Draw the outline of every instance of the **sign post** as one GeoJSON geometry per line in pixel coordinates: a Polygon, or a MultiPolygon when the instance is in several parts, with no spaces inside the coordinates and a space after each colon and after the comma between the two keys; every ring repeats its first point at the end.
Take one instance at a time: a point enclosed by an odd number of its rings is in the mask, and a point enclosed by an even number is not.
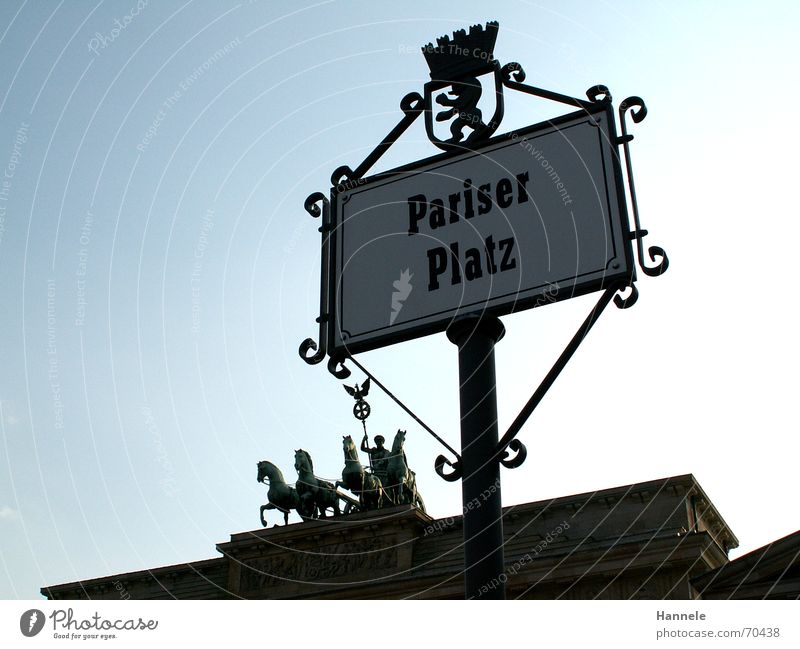
{"type": "Polygon", "coordinates": [[[619,136],[610,92],[604,85],[591,87],[584,100],[525,84],[525,72],[517,62],[501,66],[493,54],[499,24],[490,22],[457,31],[421,48],[431,72],[423,94],[411,92],[399,104],[404,116],[358,167],[339,166],[332,174],[330,194],[311,193],[305,209],[322,223],[319,339],[305,339],[298,353],[310,365],[328,359],[328,370],[340,380],[350,375],[346,362],[349,358],[456,457],[437,456],[435,471],[446,481],[462,480],[466,598],[503,599],[508,579],[504,564],[500,467],[517,468],[528,454],[517,434],[609,303],[625,310],[638,298],[634,240],[639,270],[650,277],[665,273],[669,263],[663,248],[650,246],[646,260],[630,158],[627,114],[637,124],[647,115],[643,100],[629,96],[618,108],[619,136]],[[498,427],[494,347],[505,332],[499,316],[602,290],[599,301],[508,430],[500,437],[498,427]],[[442,331],[458,346],[461,425],[460,456],[352,357],[358,353],[442,331]],[[571,107],[572,112],[495,137],[503,115],[506,89],[571,107]],[[423,114],[428,140],[444,153],[371,176],[365,176],[397,139],[423,114]],[[634,224],[629,224],[626,180],[634,224]]]}
{"type": "Polygon", "coordinates": [[[460,411],[461,423],[461,457],[465,580],[465,595],[467,599],[505,599],[502,505],[500,483],[500,463],[497,457],[498,427],[494,346],[503,337],[505,330],[500,320],[493,316],[482,317],[473,314],[456,320],[447,330],[448,339],[458,346],[460,411]]]}

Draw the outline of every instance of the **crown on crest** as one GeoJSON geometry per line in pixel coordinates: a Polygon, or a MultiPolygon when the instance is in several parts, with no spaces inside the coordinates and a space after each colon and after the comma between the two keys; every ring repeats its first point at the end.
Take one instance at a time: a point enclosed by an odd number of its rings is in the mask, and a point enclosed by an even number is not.
{"type": "Polygon", "coordinates": [[[498,21],[490,21],[485,26],[479,25],[470,26],[468,34],[464,29],[453,32],[453,37],[445,36],[438,38],[436,47],[431,43],[421,48],[429,67],[431,80],[448,82],[467,76],[476,76],[490,69],[494,60],[493,51],[497,37],[499,25],[498,21]]]}

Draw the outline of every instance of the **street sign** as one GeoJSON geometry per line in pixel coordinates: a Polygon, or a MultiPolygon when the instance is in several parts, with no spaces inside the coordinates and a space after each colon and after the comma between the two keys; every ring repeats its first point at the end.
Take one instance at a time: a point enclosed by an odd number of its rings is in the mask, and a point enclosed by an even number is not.
{"type": "Polygon", "coordinates": [[[618,143],[611,103],[601,102],[571,114],[490,139],[485,145],[460,153],[447,153],[332,189],[330,273],[328,291],[331,312],[328,346],[330,353],[355,353],[445,330],[455,317],[473,313],[507,314],[632,281],[634,267],[617,147],[618,143]]]}
{"type": "Polygon", "coordinates": [[[528,452],[516,436],[610,302],[625,310],[637,302],[632,241],[636,241],[638,264],[644,274],[657,277],[666,271],[670,262],[661,246],[648,246],[646,259],[634,184],[626,115],[639,124],[648,112],[641,97],[629,96],[618,107],[619,137],[609,88],[596,84],[580,99],[524,83],[527,74],[517,61],[501,65],[492,54],[500,25],[491,21],[443,36],[421,49],[431,72],[423,94],[411,91],[401,101],[402,119],[357,167],[340,166],[331,175],[330,200],[319,191],[307,196],[304,209],[321,221],[321,256],[319,338],[306,338],[297,350],[305,362],[316,365],[329,356],[328,371],[344,380],[351,372],[344,364],[348,358],[419,423],[423,423],[354,358],[354,354],[443,330],[458,348],[461,456],[425,426],[457,459],[439,455],[433,467],[447,481],[462,480],[465,598],[505,599],[500,467],[517,468],[528,452]],[[603,294],[504,435],[499,437],[494,352],[505,330],[498,316],[603,289],[603,294]],[[504,115],[504,88],[572,107],[578,111],[493,138],[504,115]],[[422,114],[429,142],[446,153],[366,178],[365,174],[422,114]],[[634,227],[628,221],[620,154],[624,156],[634,227]],[[481,100],[485,90],[493,107],[490,112],[481,100]]]}

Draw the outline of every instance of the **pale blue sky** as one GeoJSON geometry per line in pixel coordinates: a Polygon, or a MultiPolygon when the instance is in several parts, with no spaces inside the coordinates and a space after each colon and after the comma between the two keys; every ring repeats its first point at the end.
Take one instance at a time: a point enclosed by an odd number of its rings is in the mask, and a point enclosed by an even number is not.
{"type": "MultiPolygon", "coordinates": [[[[0,181],[7,180],[0,205],[0,367],[0,598],[36,598],[45,585],[215,556],[214,544],[255,526],[267,490],[256,482],[256,461],[270,458],[293,480],[293,450],[302,446],[313,455],[318,475],[334,478],[342,471],[341,434],[360,432],[340,381],[298,359],[300,340],[315,335],[319,263],[317,223],[302,210],[308,193],[327,190],[331,170],[344,163],[354,167],[400,118],[399,101],[408,92],[421,89],[429,73],[418,47],[450,31],[495,18],[500,24],[496,58],[523,63],[530,83],[577,96],[596,83],[609,85],[616,102],[635,94],[646,100],[650,116],[634,129],[633,160],[647,244],[666,247],[673,265],[664,277],[640,280],[641,300],[632,310],[607,312],[520,436],[530,449],[527,464],[502,476],[506,505],[693,472],[742,543],[738,555],[800,528],[796,505],[798,343],[793,281],[799,229],[795,202],[798,86],[795,3],[714,3],[352,2],[153,2],[40,2],[0,5],[0,181]]],[[[441,334],[362,355],[361,360],[452,444],[458,446],[457,351],[441,334]]],[[[509,333],[497,347],[501,431],[507,427],[596,299],[591,296],[503,319],[509,333]]],[[[407,452],[431,514],[445,517],[460,511],[460,489],[432,472],[439,446],[375,389],[370,434],[408,428],[407,452]]],[[[565,112],[557,105],[509,93],[504,131],[565,112]]],[[[380,164],[383,169],[434,153],[420,122],[380,164]]]]}

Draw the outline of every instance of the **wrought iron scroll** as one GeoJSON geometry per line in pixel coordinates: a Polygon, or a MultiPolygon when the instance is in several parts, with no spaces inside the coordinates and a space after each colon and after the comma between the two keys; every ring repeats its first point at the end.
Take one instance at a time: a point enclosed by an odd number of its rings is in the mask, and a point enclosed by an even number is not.
{"type": "Polygon", "coordinates": [[[404,114],[402,119],[354,171],[347,165],[338,167],[331,176],[331,184],[339,191],[345,191],[350,188],[349,183],[360,180],[367,172],[399,138],[424,110],[424,99],[418,92],[411,92],[401,100],[400,107],[404,114]],[[340,189],[341,184],[345,186],[340,189]]]}
{"type": "Polygon", "coordinates": [[[620,294],[626,289],[631,290],[627,297],[623,297],[619,294],[614,296],[614,302],[617,307],[621,309],[627,309],[634,305],[638,301],[639,292],[633,280],[632,280],[630,284],[622,289],[620,289],[620,294]]]}
{"type": "Polygon", "coordinates": [[[330,233],[330,203],[327,197],[321,192],[316,192],[309,195],[306,199],[304,207],[309,214],[316,219],[322,216],[320,230],[322,235],[321,252],[320,299],[319,316],[316,320],[319,324],[319,344],[311,338],[304,339],[299,348],[299,353],[302,359],[309,364],[319,364],[327,354],[327,329],[329,316],[328,293],[328,285],[330,233]],[[313,350],[317,351],[312,356],[307,353],[313,350]],[[318,203],[322,203],[322,208],[319,207],[318,203]]]}
{"type": "Polygon", "coordinates": [[[525,460],[527,453],[525,446],[515,437],[553,384],[604,310],[613,298],[618,298],[617,292],[627,287],[618,283],[608,287],[550,370],[498,443],[497,450],[497,459],[508,468],[515,468],[521,465],[525,460]]]}
{"type": "Polygon", "coordinates": [[[647,266],[645,259],[643,239],[649,232],[641,228],[640,219],[635,189],[629,143],[634,138],[627,131],[626,113],[630,110],[633,123],[639,123],[647,116],[647,109],[643,100],[636,95],[625,99],[618,108],[621,128],[621,134],[617,143],[622,145],[625,158],[626,169],[629,191],[634,219],[634,230],[631,236],[637,241],[637,249],[638,263],[642,271],[649,276],[657,276],[663,274],[669,266],[669,261],[666,253],[663,248],[656,246],[649,247],[648,251],[651,261],[656,262],[657,258],[661,259],[656,266],[647,266]]]}
{"type": "Polygon", "coordinates": [[[510,62],[502,67],[501,74],[503,86],[542,98],[580,108],[588,108],[600,101],[611,102],[611,94],[605,86],[597,85],[586,91],[589,101],[576,98],[522,83],[526,80],[526,73],[520,64],[516,62],[510,62]]]}
{"type": "Polygon", "coordinates": [[[342,380],[347,378],[351,375],[351,371],[346,367],[344,365],[345,357],[341,356],[331,356],[328,362],[327,367],[328,371],[336,378],[342,380]]]}
{"type": "MultiPolygon", "coordinates": [[[[424,111],[424,99],[418,92],[411,92],[404,96],[400,103],[400,107],[404,115],[397,124],[359,165],[353,170],[347,165],[340,166],[331,174],[332,191],[341,192],[352,189],[419,116],[424,111]]],[[[347,379],[352,372],[344,365],[347,356],[341,355],[331,356],[327,364],[328,371],[338,379],[347,379]]],[[[301,356],[305,357],[305,353],[310,349],[316,349],[311,339],[307,339],[301,346],[301,356]]],[[[325,289],[327,292],[327,267],[323,265],[323,272],[325,276],[325,289]]],[[[326,311],[323,317],[330,327],[334,324],[327,322],[329,316],[326,311]]],[[[311,357],[315,359],[319,358],[319,353],[311,357]]],[[[325,248],[322,254],[327,258],[325,248]]],[[[324,248],[328,245],[325,237],[324,248]]],[[[312,362],[321,362],[321,358],[312,362]]]]}
{"type": "Polygon", "coordinates": [[[504,450],[500,459],[501,464],[507,468],[513,469],[518,467],[524,462],[527,457],[527,449],[523,443],[518,439],[514,437],[508,444],[504,450]],[[515,455],[511,455],[510,451],[514,451],[515,455]]]}
{"type": "Polygon", "coordinates": [[[442,455],[440,455],[436,458],[434,467],[437,474],[446,481],[450,482],[454,482],[458,480],[462,477],[462,466],[460,461],[452,462],[442,455]],[[449,466],[453,469],[450,473],[445,472],[444,466],[449,466]]]}

